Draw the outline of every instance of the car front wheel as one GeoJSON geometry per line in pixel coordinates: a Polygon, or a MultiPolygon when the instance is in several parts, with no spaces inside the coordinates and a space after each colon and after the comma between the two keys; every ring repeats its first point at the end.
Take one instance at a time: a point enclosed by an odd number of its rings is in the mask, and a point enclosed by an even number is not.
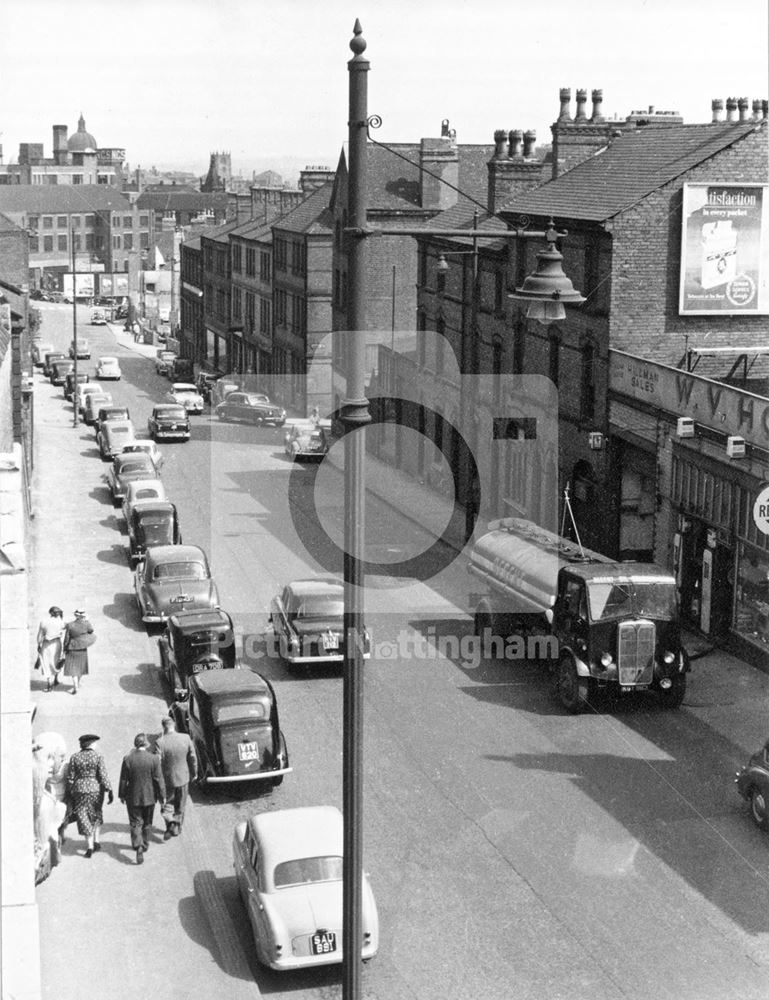
{"type": "Polygon", "coordinates": [[[769,817],[767,814],[767,801],[765,793],[758,786],[751,789],[749,802],[751,815],[756,826],[763,830],[769,829],[769,817]]]}

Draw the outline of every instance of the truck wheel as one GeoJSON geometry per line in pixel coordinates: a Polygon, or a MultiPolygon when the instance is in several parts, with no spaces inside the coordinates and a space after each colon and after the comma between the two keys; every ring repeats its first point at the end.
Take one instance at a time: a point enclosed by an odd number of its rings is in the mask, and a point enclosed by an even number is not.
{"type": "Polygon", "coordinates": [[[589,679],[579,675],[574,661],[570,657],[566,657],[559,662],[556,684],[557,695],[562,706],[572,713],[576,714],[584,710],[587,702],[589,690],[589,679]]]}
{"type": "Polygon", "coordinates": [[[686,691],[686,678],[685,674],[677,674],[672,679],[672,686],[666,690],[660,689],[659,693],[662,707],[666,709],[675,709],[679,708],[683,701],[686,691]]]}
{"type": "Polygon", "coordinates": [[[769,817],[767,814],[767,805],[766,798],[761,789],[754,787],[751,790],[749,799],[751,815],[755,824],[761,829],[765,830],[769,829],[769,817]]]}

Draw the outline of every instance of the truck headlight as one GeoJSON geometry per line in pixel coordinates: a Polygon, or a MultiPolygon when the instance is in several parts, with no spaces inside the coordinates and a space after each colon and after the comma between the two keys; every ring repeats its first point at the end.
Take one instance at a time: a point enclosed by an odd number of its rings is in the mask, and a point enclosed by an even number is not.
{"type": "Polygon", "coordinates": [[[668,665],[673,663],[675,659],[675,654],[670,651],[666,651],[663,656],[663,662],[668,665]]]}
{"type": "Polygon", "coordinates": [[[613,662],[613,658],[611,653],[607,651],[602,653],[600,659],[601,665],[605,667],[609,667],[613,662]]]}

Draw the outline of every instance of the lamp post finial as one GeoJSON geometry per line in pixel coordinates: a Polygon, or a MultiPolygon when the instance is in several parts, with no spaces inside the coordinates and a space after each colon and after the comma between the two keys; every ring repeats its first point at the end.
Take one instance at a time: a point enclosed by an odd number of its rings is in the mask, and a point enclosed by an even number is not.
{"type": "Polygon", "coordinates": [[[349,44],[351,50],[355,56],[361,56],[365,50],[367,46],[366,40],[362,37],[362,28],[359,19],[356,18],[355,24],[353,29],[354,35],[349,44]]]}

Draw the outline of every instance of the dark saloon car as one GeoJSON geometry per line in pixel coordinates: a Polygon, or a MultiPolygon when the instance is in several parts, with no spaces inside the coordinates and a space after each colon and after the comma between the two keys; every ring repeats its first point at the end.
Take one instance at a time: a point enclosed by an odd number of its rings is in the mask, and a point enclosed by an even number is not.
{"type": "Polygon", "coordinates": [[[102,425],[108,422],[116,420],[126,421],[130,421],[130,412],[128,407],[114,404],[106,404],[98,407],[93,422],[94,429],[97,436],[102,425]]]}
{"type": "Polygon", "coordinates": [[[285,423],[286,413],[284,409],[271,403],[266,395],[258,393],[231,392],[225,400],[216,406],[216,414],[220,420],[238,420],[258,425],[269,424],[279,427],[285,423]]]}
{"type": "Polygon", "coordinates": [[[129,546],[129,558],[132,564],[144,558],[148,549],[158,545],[179,545],[182,541],[177,510],[174,504],[168,501],[157,500],[140,502],[132,508],[127,523],[129,546]]]}
{"type": "Polygon", "coordinates": [[[189,545],[167,545],[150,548],[147,552],[145,560],[140,563],[134,574],[135,595],[142,621],[149,624],[165,622],[171,615],[184,610],[214,608],[219,606],[218,590],[212,577],[207,557],[200,547],[189,545]]]}
{"type": "Polygon", "coordinates": [[[746,766],[738,772],[735,779],[739,794],[748,802],[752,819],[761,830],[769,830],[769,739],[763,747],[756,751],[751,757],[746,766]]]}
{"type": "Polygon", "coordinates": [[[173,691],[176,699],[183,698],[191,676],[207,670],[232,669],[239,665],[237,661],[235,635],[232,620],[228,614],[219,607],[175,612],[168,618],[165,631],[158,641],[162,673],[168,688],[173,691]]]}
{"type": "Polygon", "coordinates": [[[282,783],[284,775],[291,771],[285,739],[280,729],[276,696],[271,682],[251,670],[203,671],[190,678],[187,699],[174,705],[171,711],[179,727],[188,731],[194,745],[198,763],[198,779],[201,784],[262,780],[276,787],[282,783]]]}
{"type": "Polygon", "coordinates": [[[148,421],[148,435],[156,441],[163,439],[174,439],[189,440],[190,434],[190,420],[185,407],[179,404],[170,403],[155,405],[148,421]]]}
{"type": "MultiPolygon", "coordinates": [[[[342,661],[345,647],[343,616],[343,585],[337,578],[317,577],[295,581],[286,585],[281,594],[272,601],[270,619],[273,630],[275,647],[288,665],[342,661]]],[[[364,658],[370,657],[370,637],[364,629],[364,658]]]]}
{"type": "Polygon", "coordinates": [[[31,356],[32,362],[35,367],[42,367],[44,363],[46,353],[54,350],[54,349],[52,344],[37,340],[32,343],[31,350],[31,356]]]}
{"type": "Polygon", "coordinates": [[[53,386],[64,386],[66,377],[69,372],[74,371],[74,362],[71,360],[60,359],[52,362],[50,376],[50,381],[53,386]]]}
{"type": "Polygon", "coordinates": [[[132,454],[116,454],[106,478],[112,495],[113,502],[116,506],[120,505],[125,497],[126,487],[129,482],[140,480],[155,480],[157,476],[156,468],[150,456],[144,453],[132,454]]]}
{"type": "Polygon", "coordinates": [[[50,350],[45,353],[43,365],[43,374],[46,378],[50,378],[53,370],[53,362],[63,360],[67,361],[70,360],[65,352],[61,351],[50,350]]]}
{"type": "Polygon", "coordinates": [[[121,454],[125,446],[135,439],[134,427],[130,419],[114,419],[101,424],[96,436],[96,440],[102,460],[109,461],[121,454]]]}
{"type": "MultiPolygon", "coordinates": [[[[65,375],[64,388],[64,395],[67,400],[72,400],[75,388],[75,374],[73,368],[65,375]]],[[[89,380],[88,372],[78,371],[77,380],[78,385],[86,384],[89,380]]]]}

